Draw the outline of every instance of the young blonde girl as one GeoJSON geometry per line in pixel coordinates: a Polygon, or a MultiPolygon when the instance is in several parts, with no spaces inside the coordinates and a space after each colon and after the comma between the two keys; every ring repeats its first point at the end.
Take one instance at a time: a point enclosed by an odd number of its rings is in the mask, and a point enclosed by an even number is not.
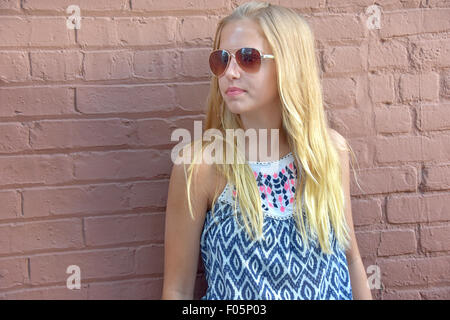
{"type": "Polygon", "coordinates": [[[184,156],[195,149],[194,144],[200,144],[200,152],[194,153],[190,164],[174,165],[170,181],[166,215],[165,256],[163,299],[192,299],[200,252],[209,286],[202,299],[372,299],[355,239],[351,214],[348,175],[348,145],[343,137],[328,127],[324,111],[319,73],[314,47],[314,37],[306,21],[293,10],[265,3],[250,2],[240,6],[218,24],[209,61],[213,75],[208,99],[205,129],[217,129],[221,134],[215,138],[223,144],[223,153],[230,144],[234,147],[234,163],[200,163],[210,142],[195,141],[182,151],[184,156]],[[279,154],[276,161],[248,161],[249,151],[240,152],[235,139],[224,139],[227,129],[279,129],[279,154]],[[235,161],[245,158],[244,165],[235,161]]]}

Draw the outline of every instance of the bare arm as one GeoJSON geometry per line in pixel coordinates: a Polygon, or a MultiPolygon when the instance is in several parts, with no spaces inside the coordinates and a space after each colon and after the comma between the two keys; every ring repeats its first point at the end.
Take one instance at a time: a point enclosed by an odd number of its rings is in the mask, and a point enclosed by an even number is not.
{"type": "MultiPolygon", "coordinates": [[[[342,180],[345,199],[345,212],[346,220],[350,230],[351,244],[350,249],[346,250],[346,255],[353,295],[355,300],[372,300],[371,292],[368,283],[367,277],[357,244],[352,216],[350,190],[349,158],[349,155],[347,151],[339,151],[341,164],[342,180]]],[[[344,144],[345,140],[340,134],[333,130],[331,135],[337,144],[344,144]]]]}
{"type": "Polygon", "coordinates": [[[193,182],[191,186],[191,202],[195,219],[194,221],[189,213],[187,198],[186,182],[183,165],[173,165],[169,186],[168,196],[166,209],[164,259],[164,278],[162,296],[162,300],[193,299],[195,283],[198,266],[200,243],[200,238],[203,226],[208,203],[208,195],[206,181],[212,180],[204,176],[208,174],[207,166],[202,164],[200,167],[198,176],[193,175],[193,182]]]}

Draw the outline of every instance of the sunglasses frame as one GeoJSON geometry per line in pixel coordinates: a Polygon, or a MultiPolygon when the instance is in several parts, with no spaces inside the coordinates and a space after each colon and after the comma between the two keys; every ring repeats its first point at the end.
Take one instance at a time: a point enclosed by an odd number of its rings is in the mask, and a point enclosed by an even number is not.
{"type": "MultiPolygon", "coordinates": [[[[209,58],[210,59],[213,53],[220,51],[226,51],[229,56],[233,57],[239,66],[241,68],[246,72],[244,67],[242,67],[238,60],[237,58],[236,60],[236,53],[241,50],[244,49],[249,49],[256,50],[259,54],[261,61],[264,59],[275,59],[274,55],[270,54],[265,54],[261,53],[261,51],[255,48],[245,47],[237,49],[234,53],[228,50],[224,49],[218,49],[214,50],[210,53],[209,58]]],[[[210,66],[210,70],[213,75],[214,76],[219,77],[223,76],[226,72],[229,66],[231,59],[232,58],[229,58],[223,72],[219,75],[215,75],[210,66]]],[[[260,63],[258,70],[258,72],[261,65],[260,63]]]]}

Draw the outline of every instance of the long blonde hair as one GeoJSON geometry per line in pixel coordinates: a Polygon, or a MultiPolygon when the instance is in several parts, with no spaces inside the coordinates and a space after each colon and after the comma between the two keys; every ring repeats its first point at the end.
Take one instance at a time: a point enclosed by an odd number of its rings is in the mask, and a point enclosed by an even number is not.
{"type": "MultiPolygon", "coordinates": [[[[344,208],[345,200],[342,186],[340,158],[329,135],[322,99],[322,91],[314,47],[314,38],[308,23],[294,11],[285,7],[258,2],[248,2],[236,8],[230,15],[223,18],[218,24],[214,40],[213,49],[219,48],[221,32],[224,26],[231,21],[242,19],[251,19],[258,22],[275,56],[278,89],[281,103],[282,125],[287,135],[289,146],[295,158],[296,168],[302,169],[301,180],[297,179],[293,210],[297,228],[301,233],[302,239],[308,248],[309,244],[307,233],[318,239],[324,253],[331,254],[330,222],[339,245],[345,250],[349,247],[350,243],[348,226],[346,222],[344,208]],[[304,226],[306,216],[308,229],[304,226]]],[[[214,165],[217,171],[236,187],[235,216],[237,211],[236,201],[238,201],[246,231],[253,240],[262,235],[263,225],[263,215],[260,196],[252,170],[248,164],[223,163],[214,165]]],[[[242,129],[240,117],[232,113],[226,108],[220,92],[217,77],[212,77],[207,102],[207,112],[204,130],[217,129],[225,137],[225,129],[242,129]]],[[[201,143],[202,152],[195,155],[186,173],[188,199],[190,215],[194,219],[190,197],[192,178],[197,161],[202,155],[207,144],[201,143]]],[[[352,150],[345,140],[345,145],[336,145],[341,150],[352,150]]],[[[217,189],[212,204],[213,215],[218,194],[217,189]]],[[[235,152],[234,157],[239,157],[235,152]]]]}

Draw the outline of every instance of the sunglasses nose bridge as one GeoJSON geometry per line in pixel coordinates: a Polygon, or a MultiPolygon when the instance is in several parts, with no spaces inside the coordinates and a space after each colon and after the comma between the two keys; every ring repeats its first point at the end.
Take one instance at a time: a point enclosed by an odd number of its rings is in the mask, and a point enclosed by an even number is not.
{"type": "Polygon", "coordinates": [[[224,72],[224,74],[228,73],[228,72],[232,71],[233,74],[237,73],[236,72],[235,68],[240,65],[239,64],[237,61],[235,53],[232,53],[227,51],[230,57],[228,61],[227,66],[224,72]],[[231,65],[234,64],[233,66],[231,65]]]}

